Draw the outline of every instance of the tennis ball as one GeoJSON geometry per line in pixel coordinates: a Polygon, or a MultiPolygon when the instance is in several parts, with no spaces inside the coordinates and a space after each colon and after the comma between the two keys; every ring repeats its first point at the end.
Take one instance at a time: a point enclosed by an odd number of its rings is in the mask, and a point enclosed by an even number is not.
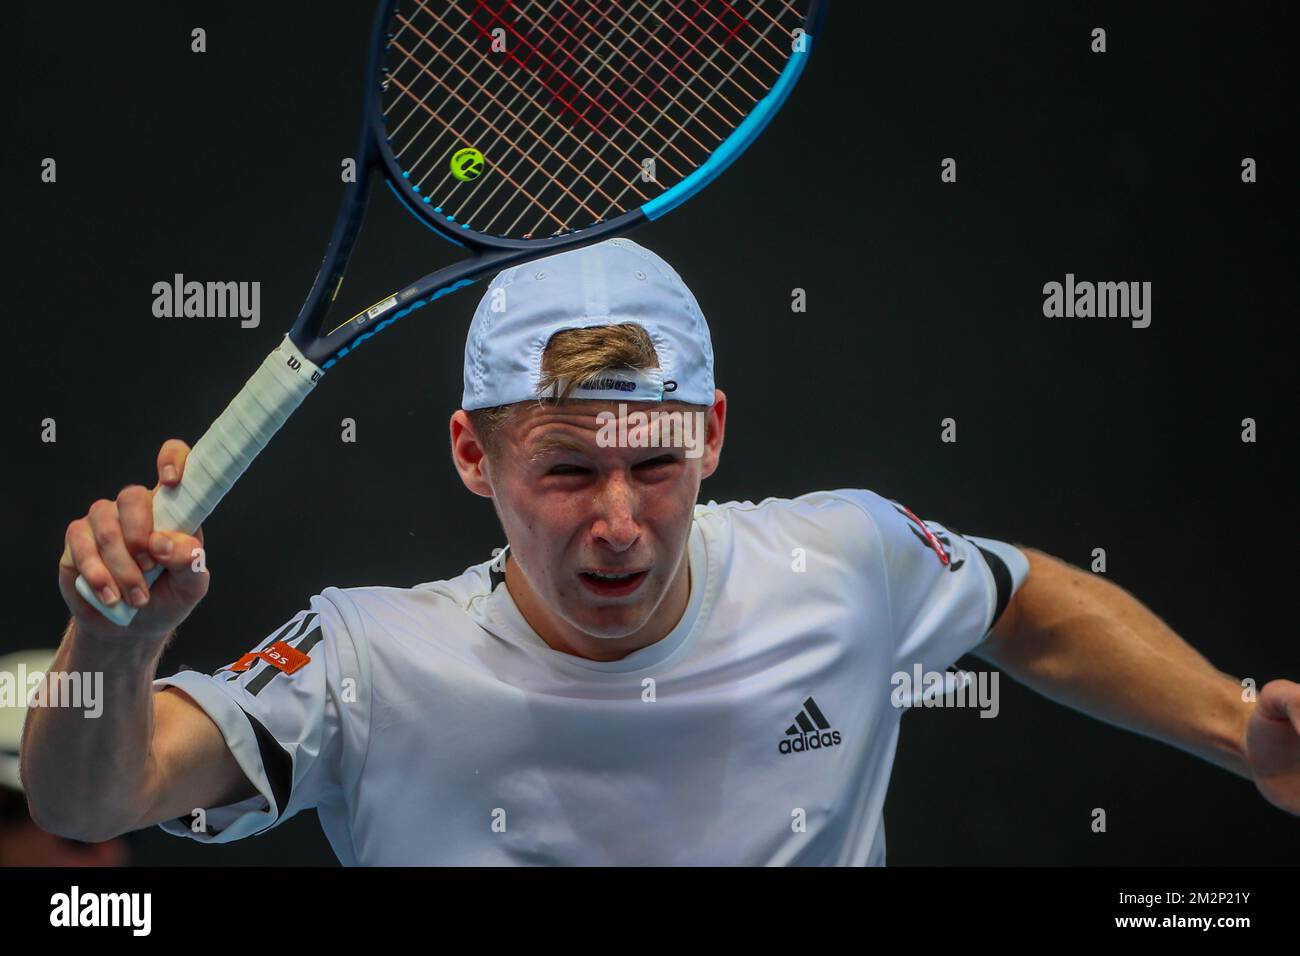
{"type": "Polygon", "coordinates": [[[451,157],[450,168],[453,177],[462,182],[474,180],[482,173],[485,161],[482,153],[478,149],[466,147],[459,150],[451,157]]]}

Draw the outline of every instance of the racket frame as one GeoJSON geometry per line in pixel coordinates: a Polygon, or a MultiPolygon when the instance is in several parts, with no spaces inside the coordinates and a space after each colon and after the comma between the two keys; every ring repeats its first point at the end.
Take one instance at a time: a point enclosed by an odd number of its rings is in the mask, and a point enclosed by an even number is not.
{"type": "Polygon", "coordinates": [[[368,339],[411,312],[484,276],[517,264],[626,233],[646,221],[659,218],[703,189],[737,160],[777,114],[801,76],[829,6],[829,0],[809,0],[803,26],[807,38],[803,51],[792,52],[772,88],[699,167],[660,195],[610,219],[557,236],[532,239],[511,239],[478,232],[435,210],[412,185],[388,144],[383,110],[384,60],[389,38],[388,29],[399,0],[383,0],[372,25],[364,91],[363,116],[356,154],[357,178],[347,189],[321,268],[288,337],[319,368],[326,371],[368,339]],[[427,275],[360,312],[328,333],[320,333],[341,284],[354,246],[362,227],[374,174],[380,175],[399,202],[411,215],[442,238],[473,252],[471,257],[427,275]]]}

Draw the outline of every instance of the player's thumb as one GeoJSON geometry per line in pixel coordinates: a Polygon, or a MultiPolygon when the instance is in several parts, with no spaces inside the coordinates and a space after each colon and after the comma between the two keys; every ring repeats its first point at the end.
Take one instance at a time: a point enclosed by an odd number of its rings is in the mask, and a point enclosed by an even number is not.
{"type": "Polygon", "coordinates": [[[1286,679],[1277,679],[1269,682],[1261,689],[1257,705],[1265,717],[1274,721],[1290,722],[1296,733],[1300,736],[1300,684],[1286,679]]]}
{"type": "Polygon", "coordinates": [[[156,562],[167,570],[173,592],[179,597],[196,601],[206,593],[208,581],[205,550],[201,539],[181,532],[165,531],[153,531],[149,539],[149,552],[156,562]]]}

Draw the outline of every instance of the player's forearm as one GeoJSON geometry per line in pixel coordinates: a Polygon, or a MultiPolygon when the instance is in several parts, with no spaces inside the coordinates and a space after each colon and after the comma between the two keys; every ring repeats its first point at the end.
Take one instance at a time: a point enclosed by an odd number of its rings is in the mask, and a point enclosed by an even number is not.
{"type": "Polygon", "coordinates": [[[1051,699],[1106,722],[1158,739],[1249,778],[1244,756],[1245,729],[1251,706],[1242,700],[1240,682],[1215,668],[1138,600],[1113,583],[1039,552],[1029,552],[1031,569],[1018,600],[1018,617],[1011,631],[979,651],[1013,677],[1051,699]]]}
{"type": "Polygon", "coordinates": [[[63,836],[93,841],[105,839],[131,829],[149,805],[148,784],[154,709],[152,683],[166,640],[138,640],[77,634],[75,623],[70,623],[49,674],[70,673],[102,676],[102,697],[98,716],[89,716],[81,706],[46,706],[29,708],[22,749],[22,773],[34,819],[45,829],[63,836]]]}

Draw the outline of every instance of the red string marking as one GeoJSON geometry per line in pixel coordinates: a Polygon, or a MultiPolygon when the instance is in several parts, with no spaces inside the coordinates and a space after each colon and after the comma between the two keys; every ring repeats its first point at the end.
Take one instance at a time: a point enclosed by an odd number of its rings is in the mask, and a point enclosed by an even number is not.
{"type": "MultiPolygon", "coordinates": [[[[470,80],[493,104],[501,106],[500,97],[472,75],[473,64],[468,72],[462,67],[457,66],[459,59],[453,60],[451,56],[442,46],[431,39],[429,34],[421,30],[399,13],[396,18],[406,27],[410,27],[423,43],[430,47],[440,56],[447,60],[464,75],[465,79],[470,80]]],[[[474,50],[474,44],[460,37],[458,30],[452,27],[440,16],[435,12],[429,9],[424,0],[416,0],[417,6],[427,15],[433,19],[438,26],[446,30],[470,50],[474,50]]],[[[570,132],[565,135],[574,138],[577,149],[584,149],[590,154],[593,161],[598,161],[604,165],[609,174],[617,174],[617,170],[602,155],[603,149],[594,149],[583,140],[578,140],[575,133],[570,132]]],[[[586,169],[578,170],[574,163],[564,158],[558,151],[559,144],[549,150],[552,155],[561,158],[565,164],[576,171],[578,175],[592,185],[595,190],[608,199],[610,198],[604,191],[600,183],[594,183],[586,174],[586,169]]],[[[537,105],[536,100],[510,77],[504,77],[507,83],[514,87],[518,94],[523,94],[529,102],[537,105]]],[[[478,110],[472,108],[470,104],[448,87],[448,91],[481,120],[485,119],[478,110]]],[[[635,165],[635,160],[614,142],[607,140],[626,159],[635,165]]],[[[508,106],[503,106],[504,111],[512,117],[512,124],[516,121],[524,123],[523,119],[511,111],[508,106]]],[[[633,185],[625,182],[624,191],[631,187],[640,197],[645,198],[644,194],[633,185]]],[[[427,70],[423,65],[418,64],[422,71],[432,78],[436,75],[427,70]]],[[[496,64],[491,64],[494,71],[500,76],[504,76],[496,64]]],[[[552,122],[557,122],[558,118],[545,114],[552,122]]],[[[470,15],[461,10],[462,15],[468,20],[470,15]]],[[[444,127],[451,129],[440,117],[438,122],[443,122],[444,127]]],[[[478,62],[491,62],[486,58],[481,58],[478,62]]],[[[554,177],[539,168],[554,181],[554,177]]],[[[400,44],[393,41],[394,46],[400,48],[400,44]]],[[[409,55],[406,60],[415,62],[409,55]]],[[[586,168],[590,168],[591,161],[589,161],[586,168]]],[[[494,196],[495,190],[487,198],[494,196]]],[[[526,130],[528,124],[523,124],[526,130]]],[[[488,125],[492,125],[489,120],[488,125]]]]}
{"type": "MultiPolygon", "coordinates": [[[[487,27],[479,24],[476,15],[481,10],[488,15],[488,27],[497,22],[527,48],[527,59],[521,59],[508,49],[507,58],[537,78],[552,96],[564,106],[560,114],[572,116],[575,122],[587,125],[608,138],[609,134],[599,128],[607,119],[620,129],[634,136],[629,126],[602,103],[603,94],[594,97],[584,91],[549,59],[541,47],[531,41],[513,24],[501,17],[502,12],[513,12],[513,0],[506,0],[500,11],[489,6],[485,0],[476,0],[474,13],[469,20],[484,38],[490,36],[487,27]],[[574,87],[590,104],[581,110],[561,92],[565,85],[574,87]],[[545,78],[527,63],[534,54],[551,68],[550,78],[545,78]],[[594,123],[587,115],[593,106],[604,115],[594,123]],[[557,74],[564,80],[558,90],[551,81],[557,74]]],[[[606,83],[602,83],[607,93],[634,118],[644,121],[639,105],[635,107],[628,103],[620,93],[606,83]]],[[[537,25],[537,29],[564,58],[576,62],[576,58],[559,44],[551,33],[537,25]]],[[[676,28],[667,23],[675,38],[682,40],[699,54],[699,49],[676,28]]],[[[631,90],[637,93],[642,105],[657,109],[648,95],[632,86],[631,90]]],[[[645,129],[655,132],[662,137],[664,133],[648,122],[645,129]]],[[[649,34],[653,32],[634,28],[633,36],[649,34]]],[[[655,39],[668,50],[668,43],[656,34],[655,39]]],[[[654,93],[662,89],[662,81],[655,83],[654,93]]],[[[596,9],[599,14],[609,20],[608,14],[604,10],[596,9]]],[[[678,54],[674,53],[680,63],[686,64],[685,60],[678,54]]],[[[560,23],[567,32],[576,37],[572,30],[560,23]]],[[[596,32],[588,27],[587,37],[596,32]]],[[[580,16],[578,22],[585,25],[585,19],[580,16]]],[[[681,82],[675,74],[669,71],[670,75],[681,82]]]]}
{"type": "MultiPolygon", "coordinates": [[[[687,66],[694,78],[700,75],[699,71],[689,67],[684,58],[658,35],[654,33],[654,37],[658,42],[661,51],[651,56],[645,46],[638,41],[634,41],[640,52],[646,54],[651,61],[645,68],[641,69],[641,76],[650,76],[650,67],[659,66],[669,76],[680,85],[680,89],[684,92],[690,92],[692,96],[699,100],[701,106],[707,106],[720,121],[727,122],[710,101],[710,96],[703,96],[697,91],[691,88],[689,80],[684,81],[680,79],[670,64],[660,62],[661,58],[665,52],[675,57],[680,64],[687,66]]],[[[652,80],[655,88],[651,93],[657,93],[663,91],[663,80],[652,80]]],[[[688,131],[687,136],[702,148],[706,148],[692,135],[688,131]]],[[[635,58],[623,55],[630,65],[635,65],[635,58]]],[[[649,97],[645,98],[653,105],[653,100],[649,97]]],[[[709,93],[720,92],[716,89],[709,93]]],[[[645,38],[650,39],[649,33],[645,38]]],[[[721,97],[726,100],[725,96],[721,97]]]]}
{"type": "MultiPolygon", "coordinates": [[[[503,140],[523,154],[522,158],[529,158],[535,167],[549,177],[558,185],[563,185],[543,167],[521,150],[516,142],[506,135],[504,129],[498,129],[491,120],[486,117],[457,91],[463,83],[459,84],[454,90],[447,81],[445,72],[434,72],[429,63],[419,61],[395,39],[389,42],[392,47],[402,53],[408,61],[415,63],[420,72],[442,87],[454,98],[460,101],[465,109],[469,109],[479,120],[485,122],[489,129],[501,136],[503,140]]],[[[410,27],[416,36],[440,56],[451,59],[441,47],[436,45],[429,40],[428,34],[422,31],[399,13],[397,19],[405,26],[410,27]]],[[[563,164],[573,170],[606,198],[610,199],[599,183],[595,183],[580,170],[566,157],[560,156],[563,164]]],[[[469,73],[452,60],[452,65],[461,71],[467,79],[481,91],[487,93],[494,103],[499,103],[497,98],[469,73]]],[[[503,111],[511,117],[511,122],[504,125],[508,129],[519,118],[506,106],[503,111]]],[[[405,93],[407,88],[390,73],[390,82],[398,84],[399,88],[405,93]]],[[[440,122],[447,126],[447,122],[438,116],[440,122]]]]}
{"type": "MultiPolygon", "coordinates": [[[[518,70],[520,84],[536,79],[540,92],[526,97],[552,119],[561,121],[560,129],[589,128],[627,159],[632,159],[614,137],[619,130],[639,141],[651,134],[661,139],[665,147],[691,161],[672,141],[679,133],[707,150],[690,130],[722,139],[717,130],[699,122],[696,113],[705,108],[729,125],[710,102],[717,93],[737,113],[744,114],[721,92],[736,67],[761,84],[742,62],[755,50],[742,39],[739,48],[732,47],[742,30],[752,29],[760,42],[766,37],[728,0],[668,0],[661,15],[648,5],[646,15],[624,24],[624,0],[553,0],[549,8],[534,12],[514,0],[475,0],[472,11],[454,2],[471,27],[462,41],[472,48],[494,41],[491,31],[504,32],[510,42],[503,56],[482,54],[482,60],[509,82],[510,69],[518,70]],[[703,79],[706,66],[721,76],[712,85],[703,79]],[[718,59],[719,52],[736,64],[731,67],[718,59]],[[628,125],[634,118],[643,124],[635,131],[628,125]],[[691,111],[679,123],[677,109],[691,111]],[[677,98],[695,96],[700,105],[677,98]],[[710,34],[715,25],[721,28],[721,37],[710,34]],[[703,93],[691,87],[704,83],[703,93]],[[651,54],[651,41],[659,47],[651,54]],[[654,119],[647,122],[643,109],[654,119]]],[[[585,207],[549,170],[538,170],[585,207]]],[[[491,91],[479,85],[497,107],[503,105],[491,91]]],[[[777,20],[760,8],[756,8],[777,26],[777,20]]],[[[664,155],[659,157],[665,168],[673,168],[664,155]]],[[[418,7],[429,13],[424,0],[416,0],[418,7]]],[[[748,93],[739,83],[737,92],[748,93]]]]}
{"type": "MultiPolygon", "coordinates": [[[[657,110],[653,98],[654,94],[663,92],[663,79],[656,79],[650,72],[651,67],[658,66],[684,90],[689,87],[689,80],[683,81],[671,65],[660,61],[664,52],[672,54],[680,65],[684,66],[693,77],[698,76],[698,70],[690,66],[680,53],[673,49],[672,41],[681,40],[689,44],[683,32],[668,21],[661,18],[663,24],[671,34],[667,39],[660,34],[665,31],[646,30],[643,23],[634,24],[634,32],[629,34],[641,52],[646,54],[651,61],[644,67],[636,67],[636,61],[634,57],[623,54],[628,65],[638,68],[638,75],[628,84],[628,89],[638,94],[643,104],[657,110]],[[638,33],[646,39],[654,38],[661,48],[660,52],[653,55],[637,40],[638,33]],[[643,92],[636,86],[644,78],[648,78],[652,88],[649,93],[643,92]]],[[[624,33],[628,33],[610,18],[607,11],[599,8],[596,4],[591,4],[596,13],[610,23],[612,28],[624,33]]],[[[591,36],[596,31],[589,26],[585,37],[580,38],[565,26],[564,29],[577,39],[580,45],[590,50],[596,49],[586,44],[586,38],[591,36]]],[[[608,114],[612,116],[612,111],[600,105],[599,97],[593,98],[593,102],[608,114]]],[[[573,8],[564,0],[559,0],[571,13],[573,8]]],[[[631,112],[640,119],[639,107],[631,112]]],[[[585,15],[579,17],[579,22],[586,25],[585,15]]],[[[619,4],[615,3],[612,9],[617,9],[619,4]]]]}
{"type": "MultiPolygon", "coordinates": [[[[599,15],[609,22],[612,26],[624,33],[629,32],[617,26],[605,11],[598,10],[599,15]]],[[[667,74],[679,82],[682,82],[675,72],[673,72],[671,66],[664,64],[659,64],[662,65],[667,74]]],[[[642,52],[646,52],[644,47],[638,42],[636,42],[635,34],[632,34],[634,41],[642,52]]],[[[657,37],[655,38],[659,40],[661,47],[666,50],[670,49],[662,40],[657,37]]],[[[635,61],[625,53],[623,55],[626,60],[630,63],[635,61]]],[[[652,62],[657,62],[658,58],[663,54],[659,54],[652,58],[652,62]]],[[[686,62],[678,55],[678,61],[683,64],[686,62]]],[[[563,0],[559,0],[567,7],[569,7],[568,3],[563,0]]],[[[649,39],[649,31],[642,31],[647,33],[646,39],[649,39]]],[[[634,26],[641,26],[641,24],[634,24],[634,26]]]]}
{"type": "MultiPolygon", "coordinates": [[[[542,80],[543,86],[550,88],[550,81],[556,77],[560,80],[559,89],[570,87],[589,101],[577,119],[597,127],[603,123],[604,117],[594,125],[586,116],[591,110],[591,105],[601,105],[571,78],[556,67],[551,66],[548,74],[542,80]]],[[[556,26],[563,28],[570,36],[575,38],[578,49],[589,48],[587,41],[591,36],[593,31],[588,28],[583,36],[579,36],[563,22],[570,11],[566,11],[554,19],[556,26]]],[[[541,30],[538,23],[539,32],[560,52],[564,52],[558,41],[549,31],[541,30]]],[[[578,17],[574,25],[580,27],[585,25],[582,18],[578,17]]]]}
{"type": "MultiPolygon", "coordinates": [[[[626,64],[620,72],[627,73],[634,69],[639,74],[629,85],[629,89],[634,90],[656,116],[666,116],[650,96],[636,89],[636,85],[642,77],[649,75],[648,68],[637,67],[635,55],[630,55],[622,49],[629,38],[640,53],[647,53],[645,46],[641,43],[641,39],[649,39],[653,31],[646,31],[644,23],[634,23],[632,28],[633,32],[629,32],[612,20],[605,11],[597,9],[597,13],[610,23],[611,27],[608,31],[618,54],[626,64]],[[612,36],[615,32],[623,34],[623,39],[615,41],[612,36]]],[[[666,147],[673,149],[682,159],[689,163],[695,163],[694,159],[681,150],[673,141],[678,132],[685,134],[687,138],[707,153],[709,149],[691,132],[669,117],[671,124],[677,127],[677,131],[668,136],[664,130],[647,125],[643,128],[646,133],[653,133],[661,139],[666,147]]],[[[598,106],[608,114],[613,114],[613,109],[600,104],[599,99],[608,94],[618,100],[618,95],[609,84],[600,79],[600,75],[587,70],[593,78],[599,81],[604,90],[598,93],[595,101],[598,106]]],[[[690,89],[690,81],[679,81],[681,90],[690,92],[701,101],[701,105],[710,105],[707,97],[701,97],[698,92],[690,89]]],[[[665,156],[661,155],[659,160],[677,176],[683,175],[665,156]]],[[[663,92],[663,82],[652,80],[653,87],[652,93],[663,92]]],[[[629,107],[631,114],[644,122],[640,112],[640,107],[635,108],[629,107]]],[[[610,62],[604,62],[600,65],[611,70],[620,70],[610,62]]],[[[574,10],[566,0],[558,0],[567,11],[574,10]]],[[[578,36],[561,22],[560,26],[573,37],[578,36]]],[[[654,35],[663,49],[668,49],[661,37],[654,35]]],[[[579,116],[591,126],[585,111],[579,116]]],[[[588,53],[594,55],[600,44],[595,48],[587,48],[588,53]]],[[[580,23],[586,24],[585,14],[577,18],[580,23]]],[[[630,127],[620,122],[621,128],[630,133],[630,127]]],[[[671,69],[665,67],[667,73],[677,79],[671,69]]],[[[658,55],[651,58],[652,63],[658,62],[658,55]]],[[[619,148],[626,158],[630,158],[624,149],[619,148]]],[[[613,137],[607,137],[608,142],[614,143],[613,137]]],[[[672,94],[667,94],[667,99],[673,99],[672,94]]],[[[723,119],[714,108],[714,114],[723,119]]]]}
{"type": "MultiPolygon", "coordinates": [[[[587,24],[586,18],[586,14],[579,15],[570,5],[562,0],[560,0],[567,12],[573,13],[576,18],[578,23],[586,27],[586,33],[581,37],[564,25],[562,20],[557,20],[560,26],[564,28],[569,35],[576,40],[580,49],[585,49],[593,54],[600,47],[599,37],[594,26],[587,24]],[[598,42],[594,47],[587,43],[587,40],[594,35],[598,36],[598,42]]],[[[629,91],[637,94],[641,100],[641,105],[649,105],[653,110],[654,106],[652,98],[648,95],[637,88],[637,84],[643,77],[649,76],[648,69],[639,68],[639,75],[626,85],[629,91]]],[[[612,20],[609,16],[607,11],[601,9],[594,3],[590,6],[598,15],[613,24],[612,20]]],[[[605,92],[609,92],[608,84],[605,84],[606,90],[599,93],[593,98],[588,93],[588,98],[592,100],[595,104],[599,106],[599,101],[605,92]]],[[[636,67],[635,58],[623,53],[621,54],[628,66],[636,67]]],[[[662,90],[662,81],[652,81],[654,88],[651,93],[657,92],[662,90]]],[[[605,44],[612,50],[620,44],[615,42],[614,38],[611,35],[609,43],[605,44]]],[[[620,28],[621,32],[628,34],[635,42],[636,36],[636,32],[630,33],[620,28]]],[[[640,119],[640,105],[631,111],[640,119]]],[[[668,69],[668,73],[676,80],[679,78],[668,69]]],[[[612,115],[612,111],[602,106],[606,113],[612,115]]],[[[640,24],[634,24],[634,28],[640,24]]],[[[582,118],[585,118],[585,110],[582,118]]],[[[617,3],[613,6],[617,7],[617,3]]]]}
{"type": "MultiPolygon", "coordinates": [[[[544,62],[552,66],[552,75],[561,71],[550,63],[540,49],[532,43],[510,23],[501,17],[499,12],[492,9],[482,0],[476,0],[475,15],[481,10],[485,10],[489,15],[488,23],[498,22],[511,34],[528,48],[529,58],[534,52],[544,62]]],[[[508,49],[507,58],[524,70],[537,77],[550,94],[563,105],[566,110],[580,119],[586,119],[584,115],[556,89],[551,88],[535,69],[529,66],[526,60],[521,60],[513,51],[508,49]]],[[[471,23],[485,37],[489,36],[488,29],[479,25],[472,14],[471,23]]],[[[506,0],[503,10],[509,10],[513,5],[513,0],[506,0]]],[[[566,84],[577,87],[565,76],[566,84]]],[[[597,126],[586,121],[595,129],[599,130],[597,126]]]]}
{"type": "MultiPolygon", "coordinates": [[[[751,27],[751,23],[726,0],[722,0],[723,6],[740,21],[738,26],[751,27]]],[[[708,12],[715,22],[727,29],[720,18],[707,9],[702,0],[695,0],[697,6],[701,11],[708,12]]],[[[733,27],[728,30],[726,37],[718,44],[722,46],[734,39],[740,27],[733,27]]],[[[692,22],[694,22],[694,15],[691,16],[692,22]]],[[[707,30],[703,31],[707,34],[707,30]]]]}
{"type": "MultiPolygon", "coordinates": [[[[685,33],[675,28],[670,28],[674,30],[675,38],[683,40],[693,51],[703,59],[708,59],[693,41],[686,37],[685,33]]],[[[692,19],[692,17],[682,12],[679,6],[676,2],[672,2],[672,10],[687,19],[692,19]]],[[[703,35],[707,36],[707,32],[703,35]]]]}

